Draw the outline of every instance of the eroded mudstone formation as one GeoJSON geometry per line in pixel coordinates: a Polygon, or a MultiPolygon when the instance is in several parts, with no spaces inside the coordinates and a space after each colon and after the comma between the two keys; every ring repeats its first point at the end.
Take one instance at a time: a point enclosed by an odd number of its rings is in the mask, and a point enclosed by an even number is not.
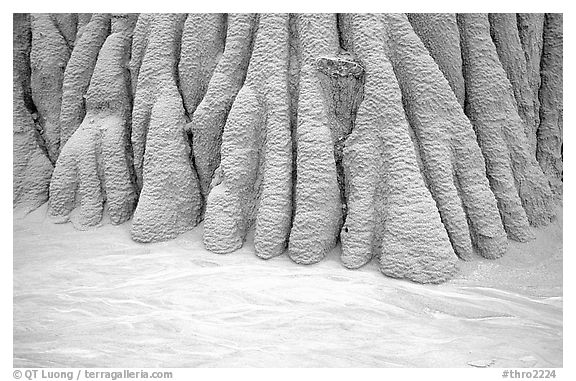
{"type": "Polygon", "coordinates": [[[153,106],[164,88],[177,81],[177,65],[180,54],[180,42],[183,24],[186,15],[174,14],[153,14],[146,17],[146,26],[142,32],[137,24],[132,49],[137,51],[132,56],[130,65],[133,71],[137,72],[137,77],[131,79],[136,82],[135,88],[134,103],[132,114],[132,133],[131,137],[134,159],[134,168],[137,180],[138,190],[142,189],[143,183],[143,167],[146,144],[153,106]]]}
{"type": "Polygon", "coordinates": [[[195,226],[198,222],[201,207],[197,177],[191,164],[188,141],[184,133],[185,123],[184,109],[181,98],[174,82],[166,82],[152,109],[143,168],[143,186],[133,220],[131,233],[134,240],[141,242],[160,241],[173,238],[195,226]]]}
{"type": "Polygon", "coordinates": [[[515,14],[509,13],[489,13],[490,31],[501,64],[504,69],[512,87],[518,114],[523,122],[526,135],[528,139],[531,154],[534,155],[536,148],[536,138],[537,122],[535,118],[535,104],[533,98],[534,95],[530,85],[530,73],[527,66],[526,57],[522,45],[517,25],[517,18],[515,14]]]}
{"type": "Polygon", "coordinates": [[[468,105],[467,113],[475,129],[487,163],[488,175],[499,204],[499,208],[503,216],[504,225],[510,237],[523,241],[531,237],[527,221],[537,226],[546,225],[552,217],[552,202],[550,186],[535,158],[531,153],[523,122],[518,114],[512,88],[503,68],[499,63],[495,47],[490,36],[490,28],[487,15],[477,14],[459,14],[458,19],[461,36],[463,55],[465,59],[464,71],[468,105]]]}
{"type": "Polygon", "coordinates": [[[60,116],[60,145],[62,148],[79,126],[85,115],[84,105],[86,92],[88,89],[99,52],[110,31],[110,15],[104,14],[95,14],[89,23],[84,27],[82,36],[76,43],[69,60],[64,74],[62,102],[60,116]]]}
{"type": "Polygon", "coordinates": [[[389,59],[388,22],[385,15],[342,15],[342,21],[349,47],[364,65],[367,74],[364,89],[364,99],[359,108],[354,129],[344,150],[344,162],[350,181],[350,196],[360,208],[360,213],[352,214],[355,205],[349,202],[349,211],[341,238],[343,247],[343,261],[366,261],[374,254],[379,256],[381,271],[386,275],[420,282],[435,283],[449,279],[456,271],[456,257],[433,200],[420,172],[415,149],[410,137],[408,124],[402,105],[402,95],[389,59]],[[356,133],[370,136],[368,144],[351,141],[356,133]],[[367,239],[361,240],[353,233],[364,229],[367,239]],[[371,223],[365,225],[364,215],[371,223]],[[348,247],[350,240],[357,246],[348,247]]]}
{"type": "MultiPolygon", "coordinates": [[[[251,52],[256,16],[252,14],[229,14],[227,18],[227,32],[225,49],[223,53],[217,40],[211,50],[203,50],[204,59],[216,65],[212,73],[209,73],[206,66],[202,67],[202,72],[195,76],[195,81],[205,81],[194,86],[196,90],[188,95],[183,95],[191,120],[186,129],[191,132],[193,145],[195,151],[194,158],[200,186],[203,197],[207,198],[214,173],[220,164],[221,156],[222,133],[233,103],[245,79],[251,52]]],[[[222,38],[220,34],[222,18],[210,21],[220,23],[216,27],[215,38],[222,38]]],[[[190,53],[183,51],[179,69],[183,70],[183,59],[190,53]]],[[[181,80],[183,94],[187,93],[181,80]]],[[[183,38],[191,38],[185,34],[183,38]]],[[[201,42],[206,38],[203,34],[201,42]]]]}
{"type": "MultiPolygon", "coordinates": [[[[64,146],[56,165],[50,186],[50,215],[59,222],[72,221],[77,228],[82,229],[99,224],[106,208],[112,223],[117,224],[123,223],[131,217],[136,200],[131,167],[129,140],[131,113],[131,98],[129,90],[129,74],[127,70],[134,20],[126,15],[118,15],[113,22],[112,33],[106,40],[99,53],[86,97],[86,114],[82,122],[64,146]]],[[[89,30],[83,36],[88,36],[89,30]]]]}
{"type": "Polygon", "coordinates": [[[548,224],[562,193],[562,14],[227,14],[14,14],[13,127],[13,208],[29,212],[49,200],[49,215],[57,222],[71,221],[78,229],[130,221],[131,238],[141,243],[172,239],[203,222],[203,243],[209,251],[223,255],[241,248],[253,231],[255,254],[265,260],[285,253],[297,264],[319,263],[336,247],[342,265],[353,270],[376,258],[384,275],[424,283],[441,283],[456,274],[459,259],[498,258],[506,253],[508,238],[525,242],[533,237],[533,227],[548,224]]]}
{"type": "Polygon", "coordinates": [[[426,48],[429,54],[434,60],[450,85],[459,103],[463,106],[465,98],[465,91],[464,80],[462,72],[462,60],[459,33],[455,14],[445,13],[416,13],[407,15],[413,29],[426,48]]]}
{"type": "Polygon", "coordinates": [[[57,160],[60,150],[60,114],[62,98],[64,73],[71,51],[70,43],[61,33],[50,14],[31,14],[32,26],[32,43],[30,55],[31,67],[31,87],[33,100],[39,115],[40,133],[45,144],[49,159],[53,164],[57,160]]]}
{"type": "Polygon", "coordinates": [[[223,52],[226,39],[226,16],[222,14],[189,14],[184,24],[182,35],[180,60],[178,66],[178,76],[186,112],[191,116],[204,97],[214,70],[223,52]]]}
{"type": "Polygon", "coordinates": [[[341,223],[342,211],[335,161],[332,131],[336,129],[336,119],[329,117],[329,103],[333,97],[324,96],[316,63],[318,57],[336,56],[339,50],[336,15],[332,14],[299,14],[294,16],[299,40],[300,53],[299,88],[299,100],[297,110],[297,123],[295,127],[296,182],[294,190],[294,213],[290,235],[288,253],[291,259],[298,263],[309,264],[319,262],[334,247],[341,223]]]}
{"type": "MultiPolygon", "coordinates": [[[[529,85],[532,93],[531,97],[534,103],[534,125],[537,130],[540,123],[539,108],[540,110],[539,91],[541,83],[541,75],[540,71],[542,50],[543,46],[543,31],[545,14],[541,13],[517,13],[516,17],[518,32],[520,40],[525,57],[529,85]]],[[[534,154],[536,150],[535,134],[528,137],[534,154]]]]}
{"type": "Polygon", "coordinates": [[[422,169],[429,189],[435,201],[455,252],[461,259],[470,259],[472,255],[473,242],[482,256],[489,258],[498,258],[505,254],[507,245],[506,236],[499,216],[495,198],[490,189],[485,170],[484,161],[473,130],[472,126],[463,111],[431,57],[413,31],[403,15],[388,15],[389,55],[402,92],[407,118],[414,132],[417,147],[420,154],[422,169]]]}
{"type": "Polygon", "coordinates": [[[31,38],[30,23],[30,17],[25,14],[13,14],[13,161],[14,165],[13,174],[13,206],[25,212],[32,211],[47,201],[49,184],[53,168],[48,158],[42,137],[36,129],[35,122],[29,108],[32,105],[30,91],[30,63],[29,59],[31,38]]]}
{"type": "Polygon", "coordinates": [[[540,123],[537,134],[537,150],[536,154],[541,167],[548,178],[552,189],[556,195],[562,195],[563,167],[563,47],[563,14],[547,14],[544,26],[542,58],[541,63],[541,85],[539,95],[540,105],[540,123]]]}
{"type": "Polygon", "coordinates": [[[290,229],[292,178],[292,150],[288,100],[288,50],[289,22],[288,15],[263,14],[258,17],[257,32],[245,82],[234,102],[223,133],[219,182],[208,195],[204,225],[204,243],[209,250],[219,253],[231,252],[242,246],[248,229],[254,224],[255,234],[254,238],[256,254],[262,258],[269,258],[282,254],[285,250],[290,229]],[[241,154],[240,157],[227,157],[241,154]]]}
{"type": "Polygon", "coordinates": [[[140,192],[138,204],[134,214],[131,233],[133,239],[140,242],[155,242],[173,238],[196,225],[200,219],[202,204],[197,175],[193,163],[193,155],[185,129],[186,118],[182,98],[177,85],[177,70],[181,36],[186,15],[174,14],[155,14],[150,16],[146,39],[146,45],[139,71],[132,116],[132,144],[134,156],[134,166],[138,188],[140,192]]]}

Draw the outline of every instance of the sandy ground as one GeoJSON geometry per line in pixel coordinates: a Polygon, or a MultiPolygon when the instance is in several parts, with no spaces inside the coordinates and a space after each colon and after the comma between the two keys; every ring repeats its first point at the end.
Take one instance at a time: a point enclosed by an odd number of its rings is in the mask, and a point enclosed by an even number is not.
{"type": "Polygon", "coordinates": [[[529,244],[510,243],[509,255],[497,261],[480,259],[461,264],[460,274],[453,280],[440,286],[426,286],[384,277],[373,262],[359,270],[347,270],[338,263],[339,248],[335,249],[325,261],[311,266],[295,265],[286,255],[266,261],[256,258],[250,239],[242,250],[224,256],[213,254],[203,248],[200,227],[169,242],[143,245],[133,242],[129,235],[130,223],[115,227],[108,225],[89,231],[76,231],[71,224],[55,225],[46,218],[46,208],[42,207],[25,218],[14,216],[14,225],[14,367],[195,367],[238,366],[439,367],[493,366],[498,367],[562,367],[562,216],[547,228],[535,231],[537,239],[529,244]]]}

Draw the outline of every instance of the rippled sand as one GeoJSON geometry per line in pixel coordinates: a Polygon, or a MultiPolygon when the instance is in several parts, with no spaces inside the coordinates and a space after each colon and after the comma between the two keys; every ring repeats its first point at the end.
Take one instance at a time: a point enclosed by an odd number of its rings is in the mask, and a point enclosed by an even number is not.
{"type": "Polygon", "coordinates": [[[510,243],[509,255],[497,261],[478,259],[461,265],[461,272],[452,282],[437,286],[425,286],[383,277],[374,261],[360,270],[347,270],[338,263],[338,248],[323,262],[310,266],[296,265],[284,256],[265,261],[256,258],[250,240],[240,251],[222,256],[203,250],[200,227],[166,243],[144,245],[133,242],[129,236],[129,223],[118,227],[108,225],[86,232],[76,231],[70,224],[56,225],[47,220],[45,207],[24,218],[14,217],[14,367],[209,367],[224,366],[453,367],[488,365],[496,367],[562,367],[562,217],[546,228],[536,231],[537,240],[529,244],[510,243]]]}

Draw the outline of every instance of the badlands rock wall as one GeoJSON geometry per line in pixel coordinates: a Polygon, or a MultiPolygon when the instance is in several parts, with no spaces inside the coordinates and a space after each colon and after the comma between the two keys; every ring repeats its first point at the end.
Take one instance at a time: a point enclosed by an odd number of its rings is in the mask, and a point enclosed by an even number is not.
{"type": "Polygon", "coordinates": [[[353,270],[376,258],[384,275],[425,283],[441,283],[456,274],[459,260],[469,260],[477,255],[496,260],[506,253],[508,239],[524,242],[534,237],[530,226],[548,225],[562,196],[562,14],[18,14],[14,14],[13,127],[13,208],[28,212],[48,201],[53,223],[71,222],[79,229],[93,228],[107,221],[117,225],[129,221],[133,240],[150,243],[173,238],[203,222],[204,247],[221,255],[240,249],[253,229],[256,256],[266,259],[285,253],[297,264],[317,264],[340,242],[342,264],[353,270]]]}

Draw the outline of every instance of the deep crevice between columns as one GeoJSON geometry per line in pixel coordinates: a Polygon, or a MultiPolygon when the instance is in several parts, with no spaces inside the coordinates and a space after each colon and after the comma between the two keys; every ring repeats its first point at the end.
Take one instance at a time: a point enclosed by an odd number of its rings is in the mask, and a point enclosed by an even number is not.
{"type": "Polygon", "coordinates": [[[327,100],[328,115],[331,120],[331,133],[334,146],[334,156],[337,173],[337,179],[340,192],[342,214],[341,227],[345,224],[347,213],[347,200],[348,190],[344,167],[342,163],[346,140],[354,128],[357,110],[363,98],[364,74],[364,67],[348,52],[342,49],[336,57],[319,57],[316,62],[316,67],[318,71],[323,92],[327,100]]]}

